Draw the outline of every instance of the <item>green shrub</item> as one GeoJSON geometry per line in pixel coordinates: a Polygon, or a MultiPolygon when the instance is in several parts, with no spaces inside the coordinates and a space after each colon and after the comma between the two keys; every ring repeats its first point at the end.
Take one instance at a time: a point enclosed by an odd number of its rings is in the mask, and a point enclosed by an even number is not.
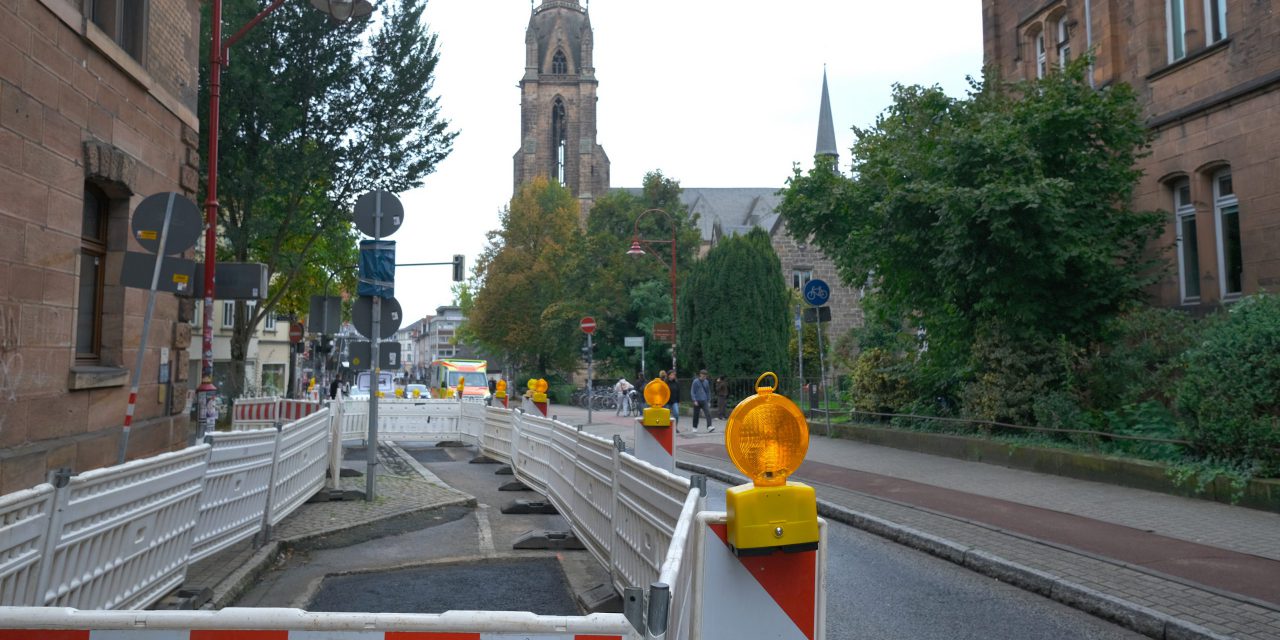
{"type": "Polygon", "coordinates": [[[912,400],[905,369],[910,364],[904,359],[883,348],[869,348],[862,351],[855,362],[852,374],[852,390],[854,407],[859,410],[873,412],[893,412],[912,400]]]}
{"type": "Polygon", "coordinates": [[[975,339],[972,349],[973,377],[962,386],[960,395],[963,415],[970,418],[1027,425],[1035,421],[1036,400],[1059,386],[1064,378],[1060,355],[1065,347],[1039,338],[1018,340],[997,329],[986,331],[975,339]]]}
{"type": "Polygon", "coordinates": [[[1083,407],[1106,411],[1151,400],[1173,408],[1172,396],[1185,368],[1184,353],[1200,343],[1202,334],[1214,319],[1197,319],[1182,311],[1150,307],[1138,307],[1108,323],[1101,343],[1094,346],[1080,362],[1075,377],[1078,384],[1077,392],[1083,407]]]}
{"type": "Polygon", "coordinates": [[[1244,299],[1232,305],[1226,317],[1206,329],[1202,343],[1187,354],[1185,374],[1177,388],[1177,407],[1187,417],[1190,437],[1203,455],[1247,464],[1254,463],[1263,474],[1280,472],[1280,322],[1280,297],[1261,295],[1244,299]]]}

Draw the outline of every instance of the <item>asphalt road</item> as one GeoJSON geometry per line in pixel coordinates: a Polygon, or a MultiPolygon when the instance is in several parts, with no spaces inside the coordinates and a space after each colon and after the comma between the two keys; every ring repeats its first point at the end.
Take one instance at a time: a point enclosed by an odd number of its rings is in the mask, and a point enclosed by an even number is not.
{"type": "MultiPolygon", "coordinates": [[[[527,610],[559,614],[568,594],[581,592],[607,581],[607,572],[584,551],[548,552],[512,552],[513,539],[531,528],[567,528],[561,517],[500,515],[500,507],[516,498],[538,499],[537,494],[497,492],[498,485],[513,478],[493,474],[497,466],[468,464],[474,449],[445,449],[418,453],[425,467],[449,485],[476,496],[481,506],[470,513],[425,514],[411,531],[383,531],[376,540],[345,540],[342,548],[305,550],[265,577],[238,602],[239,606],[291,606],[317,610],[437,612],[449,608],[472,608],[486,601],[493,610],[527,610]]],[[[922,640],[998,640],[1132,639],[1142,636],[1039,596],[968,571],[956,565],[838,523],[829,523],[827,578],[827,637],[831,639],[922,640]]],[[[725,485],[710,482],[707,509],[723,510],[725,485]]]]}

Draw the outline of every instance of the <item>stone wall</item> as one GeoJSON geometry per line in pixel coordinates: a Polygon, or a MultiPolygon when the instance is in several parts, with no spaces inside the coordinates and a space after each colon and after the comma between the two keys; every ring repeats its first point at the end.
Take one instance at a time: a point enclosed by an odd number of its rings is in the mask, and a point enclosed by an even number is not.
{"type": "MultiPolygon", "coordinates": [[[[140,343],[147,292],[118,286],[124,250],[142,250],[131,238],[128,217],[144,196],[169,190],[195,197],[198,172],[195,102],[199,10],[196,0],[151,0],[148,11],[147,54],[142,62],[133,59],[66,0],[15,0],[0,4],[0,495],[42,482],[48,470],[66,466],[78,471],[114,464],[129,392],[128,380],[140,343]],[[98,186],[109,200],[99,357],[76,360],[77,310],[81,280],[83,209],[87,182],[98,186]]],[[[168,402],[158,381],[161,348],[168,348],[172,363],[187,358],[175,298],[161,294],[149,336],[129,453],[136,458],[185,446],[189,434],[183,396],[168,402]]]]}

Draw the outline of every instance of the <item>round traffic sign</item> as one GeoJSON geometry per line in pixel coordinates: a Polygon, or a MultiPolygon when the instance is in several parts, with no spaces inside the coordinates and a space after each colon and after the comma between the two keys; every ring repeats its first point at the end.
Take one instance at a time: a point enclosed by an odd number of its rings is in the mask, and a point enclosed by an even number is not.
{"type": "Polygon", "coordinates": [[[305,331],[304,325],[300,322],[291,324],[289,335],[289,338],[292,343],[299,343],[303,339],[305,331]]]}
{"type": "Polygon", "coordinates": [[[829,301],[831,293],[827,283],[819,279],[812,279],[803,287],[803,298],[809,305],[816,306],[820,306],[825,304],[829,301]]]}
{"type": "Polygon", "coordinates": [[[181,194],[170,192],[161,192],[147,197],[135,208],[131,223],[131,229],[136,240],[147,252],[158,253],[166,212],[169,212],[169,225],[165,243],[165,255],[174,255],[179,254],[195,245],[203,228],[200,212],[196,204],[181,194]]]}
{"type": "Polygon", "coordinates": [[[360,196],[355,203],[354,212],[354,220],[359,230],[370,237],[383,238],[393,235],[400,227],[403,221],[404,209],[399,199],[389,191],[378,190],[368,192],[360,196]]]}
{"type": "Polygon", "coordinates": [[[596,322],[592,317],[588,316],[581,319],[580,326],[584,333],[591,334],[596,330],[596,322]]]}
{"type": "Polygon", "coordinates": [[[384,340],[392,337],[400,328],[403,316],[401,306],[395,298],[383,298],[381,305],[380,324],[379,331],[381,335],[376,338],[372,337],[373,299],[367,296],[359,296],[352,305],[352,321],[357,331],[362,336],[373,339],[384,340]]]}

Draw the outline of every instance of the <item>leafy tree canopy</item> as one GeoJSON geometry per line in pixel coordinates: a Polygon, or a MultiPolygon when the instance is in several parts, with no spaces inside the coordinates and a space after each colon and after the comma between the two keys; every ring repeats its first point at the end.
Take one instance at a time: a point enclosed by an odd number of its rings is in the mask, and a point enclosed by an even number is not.
{"type": "Polygon", "coordinates": [[[1153,263],[1143,258],[1144,245],[1160,228],[1159,214],[1130,210],[1128,202],[1140,172],[1133,167],[1149,141],[1133,91],[1124,84],[1095,90],[1086,81],[1088,59],[1082,59],[1040,81],[1007,85],[990,75],[961,99],[947,97],[939,87],[896,86],[891,107],[868,129],[855,128],[857,140],[852,150],[852,178],[821,163],[806,175],[796,170],[779,209],[794,237],[813,242],[835,260],[845,283],[875,282],[867,311],[925,328],[929,337],[929,357],[961,366],[975,332],[989,329],[1020,338],[1046,337],[1084,344],[1127,304],[1139,298],[1153,263]]]}

